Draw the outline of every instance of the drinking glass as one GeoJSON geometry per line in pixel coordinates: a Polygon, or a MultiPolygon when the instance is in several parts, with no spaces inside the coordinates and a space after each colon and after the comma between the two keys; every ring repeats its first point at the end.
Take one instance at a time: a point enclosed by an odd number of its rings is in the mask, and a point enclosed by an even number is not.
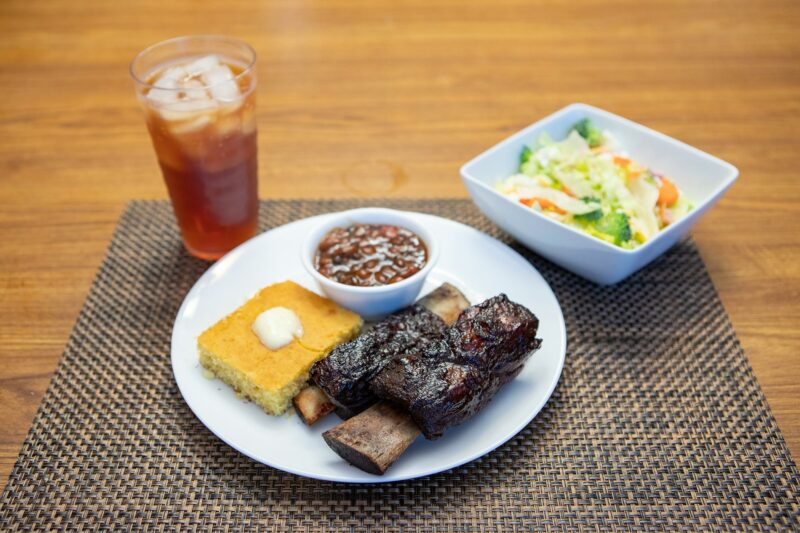
{"type": "Polygon", "coordinates": [[[193,256],[214,261],[256,233],[258,221],[257,163],[257,135],[255,114],[256,54],[248,44],[233,38],[221,36],[186,36],[163,41],[144,50],[135,57],[130,67],[136,90],[186,248],[193,256]]]}

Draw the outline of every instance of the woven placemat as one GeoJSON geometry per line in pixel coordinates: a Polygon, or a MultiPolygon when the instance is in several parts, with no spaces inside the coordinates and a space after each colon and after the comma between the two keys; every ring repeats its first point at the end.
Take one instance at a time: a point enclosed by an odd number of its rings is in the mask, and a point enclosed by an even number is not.
{"type": "MultiPolygon", "coordinates": [[[[343,485],[301,478],[253,462],[219,441],[192,415],[175,386],[169,360],[171,326],[183,297],[208,266],[183,252],[168,202],[134,202],[127,207],[0,501],[0,530],[87,529],[362,531],[458,531],[605,528],[679,530],[800,528],[798,501],[800,483],[795,466],[694,245],[687,240],[647,268],[615,287],[602,288],[583,280],[518,247],[551,284],[563,308],[568,330],[568,353],[561,382],[546,407],[525,430],[495,452],[452,471],[413,481],[383,485],[343,485]]],[[[504,240],[509,240],[465,200],[272,201],[262,204],[262,227],[268,228],[314,214],[370,204],[428,212],[461,221],[504,240]]]]}

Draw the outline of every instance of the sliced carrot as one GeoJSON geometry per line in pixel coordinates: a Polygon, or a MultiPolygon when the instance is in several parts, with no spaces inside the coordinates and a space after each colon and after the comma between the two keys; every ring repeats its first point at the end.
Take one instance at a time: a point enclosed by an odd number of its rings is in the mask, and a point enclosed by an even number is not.
{"type": "Polygon", "coordinates": [[[613,159],[614,164],[621,167],[627,167],[631,164],[631,160],[620,156],[614,156],[613,159]]]}
{"type": "Polygon", "coordinates": [[[539,204],[540,208],[544,210],[550,210],[560,214],[566,214],[567,212],[559,207],[551,201],[544,198],[536,197],[532,197],[530,198],[526,198],[520,199],[520,203],[521,203],[529,207],[532,207],[534,203],[539,204]]]}
{"type": "Polygon", "coordinates": [[[662,223],[666,226],[672,223],[672,219],[670,215],[667,211],[666,205],[662,203],[658,203],[659,211],[659,215],[662,223]]]}
{"type": "Polygon", "coordinates": [[[570,196],[574,198],[578,198],[577,197],[566,185],[562,184],[561,189],[561,191],[570,196]]]}
{"type": "Polygon", "coordinates": [[[678,190],[672,182],[666,178],[662,177],[661,180],[661,186],[659,190],[659,196],[657,202],[659,205],[670,206],[674,205],[677,201],[679,196],[678,190]]]}

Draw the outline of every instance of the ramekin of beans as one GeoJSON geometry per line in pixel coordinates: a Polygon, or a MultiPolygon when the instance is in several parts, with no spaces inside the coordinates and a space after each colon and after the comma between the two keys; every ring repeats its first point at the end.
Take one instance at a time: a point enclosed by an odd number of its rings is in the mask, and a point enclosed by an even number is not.
{"type": "Polygon", "coordinates": [[[423,215],[381,208],[363,208],[322,216],[320,223],[308,236],[302,248],[302,260],[306,269],[315,279],[324,293],[336,302],[357,312],[366,318],[375,317],[395,311],[412,303],[421,291],[426,276],[438,258],[438,246],[434,238],[419,220],[423,215]]]}

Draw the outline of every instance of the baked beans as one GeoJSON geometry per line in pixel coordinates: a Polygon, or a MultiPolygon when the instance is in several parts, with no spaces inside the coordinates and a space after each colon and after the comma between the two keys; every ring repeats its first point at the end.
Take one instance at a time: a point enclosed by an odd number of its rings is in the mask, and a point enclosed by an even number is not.
{"type": "Polygon", "coordinates": [[[400,226],[379,224],[355,224],[345,228],[335,228],[326,234],[318,246],[314,260],[314,266],[320,273],[330,279],[344,284],[356,286],[375,286],[386,285],[398,282],[411,276],[423,268],[427,261],[427,249],[423,240],[413,232],[400,226]]]}

